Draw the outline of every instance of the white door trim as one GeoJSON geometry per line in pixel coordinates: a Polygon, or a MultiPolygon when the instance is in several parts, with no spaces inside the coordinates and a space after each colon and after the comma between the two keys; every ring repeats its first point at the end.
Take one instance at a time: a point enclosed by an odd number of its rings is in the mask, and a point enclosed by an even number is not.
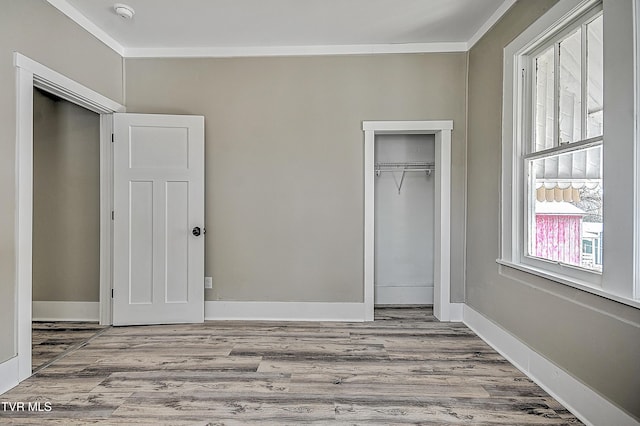
{"type": "Polygon", "coordinates": [[[451,187],[451,132],[453,128],[453,120],[442,121],[363,121],[362,128],[365,134],[364,173],[365,192],[364,203],[364,287],[365,321],[372,321],[374,317],[374,267],[375,263],[374,248],[374,188],[375,136],[383,134],[435,134],[435,220],[434,229],[435,233],[434,272],[434,315],[441,321],[462,321],[461,312],[450,302],[450,209],[451,187]]]}
{"type": "Polygon", "coordinates": [[[123,106],[47,67],[19,53],[14,52],[14,64],[16,71],[16,250],[17,336],[18,382],[31,376],[32,278],[33,150],[33,87],[40,88],[57,96],[101,115],[100,206],[100,269],[101,321],[107,324],[110,319],[110,297],[106,298],[111,286],[111,238],[110,234],[111,224],[111,176],[109,171],[111,166],[110,119],[109,113],[125,111],[123,106]]]}
{"type": "Polygon", "coordinates": [[[112,300],[111,296],[113,267],[113,223],[111,213],[113,209],[113,146],[112,142],[113,126],[113,115],[109,114],[100,114],[100,279],[99,302],[99,320],[102,325],[112,325],[112,300]]]}

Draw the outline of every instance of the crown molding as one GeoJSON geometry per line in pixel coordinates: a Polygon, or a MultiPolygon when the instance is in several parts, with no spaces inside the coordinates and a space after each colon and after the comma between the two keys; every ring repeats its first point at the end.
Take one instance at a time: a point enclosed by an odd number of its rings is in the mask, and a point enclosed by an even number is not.
{"type": "Polygon", "coordinates": [[[468,50],[470,50],[500,19],[511,7],[517,0],[504,0],[502,4],[498,8],[478,30],[467,42],[468,50]]]}
{"type": "Polygon", "coordinates": [[[346,45],[285,46],[249,46],[227,47],[195,47],[173,48],[125,48],[123,57],[130,58],[214,58],[247,57],[294,56],[341,55],[393,54],[402,53],[464,52],[468,50],[465,42],[458,43],[422,43],[388,44],[346,45]]]}
{"type": "Polygon", "coordinates": [[[344,55],[398,54],[403,53],[429,53],[462,52],[468,51],[504,14],[517,0],[504,0],[500,6],[467,42],[413,43],[383,44],[285,46],[191,47],[164,47],[160,48],[144,47],[125,47],[86,17],[66,0],[48,0],[46,1],[121,56],[125,58],[219,58],[242,57],[297,56],[344,55]]]}

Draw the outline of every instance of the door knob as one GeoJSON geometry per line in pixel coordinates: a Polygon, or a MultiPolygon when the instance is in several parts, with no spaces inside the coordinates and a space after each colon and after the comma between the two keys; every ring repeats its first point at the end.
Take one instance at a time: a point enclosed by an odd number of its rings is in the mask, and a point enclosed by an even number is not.
{"type": "Polygon", "coordinates": [[[192,231],[192,234],[197,237],[201,235],[202,233],[206,233],[206,230],[201,230],[201,228],[199,227],[194,227],[192,231]]]}

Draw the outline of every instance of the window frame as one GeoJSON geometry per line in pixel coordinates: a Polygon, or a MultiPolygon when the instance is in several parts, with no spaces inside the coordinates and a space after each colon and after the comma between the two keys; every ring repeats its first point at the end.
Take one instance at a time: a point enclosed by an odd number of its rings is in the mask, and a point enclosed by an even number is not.
{"type": "Polygon", "coordinates": [[[634,25],[633,29],[634,51],[634,74],[633,78],[634,90],[634,116],[636,116],[634,130],[634,168],[633,172],[634,176],[634,198],[633,202],[634,210],[634,221],[633,232],[634,236],[633,247],[633,258],[636,259],[633,271],[633,293],[632,297],[636,300],[640,300],[640,259],[640,219],[640,119],[636,117],[640,114],[640,8],[640,0],[633,0],[633,9],[634,25]]]}
{"type": "MultiPolygon", "coordinates": [[[[522,140],[536,141],[526,133],[534,130],[527,122],[533,115],[531,81],[534,77],[531,72],[531,59],[538,53],[573,31],[577,22],[586,23],[604,7],[605,22],[609,7],[613,17],[624,12],[616,3],[599,0],[567,0],[558,3],[504,48],[502,138],[502,169],[500,195],[500,221],[499,274],[508,274],[504,267],[515,269],[635,307],[640,309],[640,268],[638,260],[616,259],[623,250],[632,251],[628,241],[634,239],[634,253],[640,252],[640,237],[633,238],[623,241],[613,241],[609,237],[603,248],[603,255],[611,267],[604,266],[601,272],[527,256],[525,234],[527,215],[526,164],[525,155],[531,152],[533,146],[526,146],[522,140]]],[[[608,120],[602,137],[572,143],[571,151],[580,145],[603,145],[603,154],[609,163],[603,163],[603,174],[607,177],[607,170],[611,170],[611,160],[622,151],[616,137],[618,133],[613,131],[609,137],[617,144],[605,152],[607,144],[596,139],[607,140],[608,120]]],[[[630,208],[619,215],[611,201],[608,205],[605,191],[604,210],[604,228],[608,231],[617,225],[616,220],[628,223],[630,208]]],[[[640,174],[637,170],[640,165],[640,160],[635,160],[633,173],[636,184],[633,217],[634,230],[639,230],[640,214],[636,209],[640,202],[640,174]]],[[[607,54],[607,33],[616,32],[617,38],[622,34],[628,37],[628,29],[607,28],[605,23],[605,36],[604,49],[605,85],[617,76],[607,76],[607,60],[617,55],[607,54]]],[[[636,83],[634,106],[640,112],[640,75],[634,75],[636,83]]],[[[634,32],[640,17],[639,6],[640,0],[634,0],[634,32]]],[[[546,152],[561,153],[568,144],[563,144],[546,152]]],[[[640,124],[634,121],[634,134],[640,135],[640,124]]],[[[611,186],[619,184],[622,177],[613,176],[611,186]]],[[[630,58],[634,65],[634,74],[638,74],[635,58],[630,58]]],[[[640,58],[640,49],[634,44],[634,52],[640,58]]],[[[640,42],[640,38],[635,31],[633,36],[640,42]]],[[[610,101],[613,94],[605,95],[605,104],[608,95],[610,101]]]]}

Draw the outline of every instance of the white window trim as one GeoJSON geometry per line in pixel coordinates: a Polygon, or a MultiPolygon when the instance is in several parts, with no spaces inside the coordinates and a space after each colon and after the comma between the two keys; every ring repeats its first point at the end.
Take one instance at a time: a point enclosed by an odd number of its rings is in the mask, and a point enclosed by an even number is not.
{"type": "Polygon", "coordinates": [[[636,300],[640,299],[640,260],[640,226],[640,120],[638,116],[640,113],[640,30],[640,0],[634,0],[633,5],[634,11],[633,15],[634,19],[634,62],[635,66],[634,75],[635,115],[634,137],[635,143],[634,148],[635,152],[634,181],[635,186],[634,191],[634,224],[633,228],[634,242],[634,259],[636,259],[634,270],[634,285],[633,296],[636,300]]]}
{"type": "MultiPolygon", "coordinates": [[[[501,234],[498,264],[502,267],[509,267],[541,277],[631,306],[640,308],[640,301],[631,299],[640,293],[640,266],[638,260],[634,266],[635,293],[628,297],[610,293],[603,284],[604,280],[603,274],[546,261],[524,256],[524,182],[523,145],[517,142],[523,129],[523,105],[519,102],[523,97],[525,88],[520,70],[526,67],[527,53],[551,39],[550,36],[557,27],[574,19],[595,5],[598,0],[566,0],[557,4],[510,43],[504,50],[503,110],[502,123],[502,169],[500,199],[500,224],[501,234]],[[546,267],[551,263],[556,267],[554,271],[546,267]]],[[[640,203],[640,173],[637,169],[640,165],[640,150],[636,142],[635,199],[634,228],[636,236],[634,246],[636,260],[640,251],[640,237],[638,237],[640,218],[637,207],[640,203]]],[[[640,88],[636,83],[636,106],[640,112],[640,88]]],[[[634,0],[636,22],[640,14],[639,10],[640,0],[634,0]]],[[[639,37],[636,35],[635,53],[640,57],[639,37]]],[[[640,136],[640,123],[636,122],[636,134],[640,136]]],[[[636,76],[636,80],[640,82],[640,76],[636,76]]],[[[524,76],[525,81],[531,76],[524,76]]]]}

